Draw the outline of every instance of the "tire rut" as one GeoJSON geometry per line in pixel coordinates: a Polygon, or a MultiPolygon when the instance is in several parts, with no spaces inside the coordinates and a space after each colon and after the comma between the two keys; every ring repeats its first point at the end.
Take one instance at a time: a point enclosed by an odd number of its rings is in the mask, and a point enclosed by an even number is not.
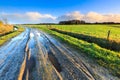
{"type": "MultiPolygon", "coordinates": [[[[69,55],[70,54],[68,51],[64,50],[64,48],[60,46],[62,45],[57,46],[49,40],[49,39],[45,34],[41,34],[43,35],[46,40],[47,38],[48,43],[49,41],[49,46],[51,51],[60,64],[59,65],[63,66],[62,67],[62,70],[60,74],[65,77],[62,79],[69,79],[84,80],[95,80],[95,79],[92,75],[91,73],[82,61],[79,62],[81,63],[76,62],[73,56],[69,55]]],[[[56,66],[60,67],[58,65],[56,66]]],[[[72,52],[71,54],[73,54],[72,52]]]]}

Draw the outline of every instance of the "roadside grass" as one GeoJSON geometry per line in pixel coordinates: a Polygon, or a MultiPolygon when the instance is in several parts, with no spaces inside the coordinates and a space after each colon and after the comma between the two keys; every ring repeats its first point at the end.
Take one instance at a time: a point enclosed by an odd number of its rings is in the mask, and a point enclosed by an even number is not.
{"type": "Polygon", "coordinates": [[[95,61],[100,65],[108,69],[110,72],[111,73],[116,76],[120,77],[120,53],[118,52],[112,51],[101,47],[94,43],[89,43],[83,40],[78,39],[70,36],[68,35],[62,34],[55,31],[49,30],[47,27],[39,25],[40,26],[34,26],[32,27],[37,28],[46,32],[50,34],[55,36],[57,38],[63,41],[63,42],[67,42],[68,43],[76,48],[76,47],[83,53],[87,56],[94,60],[95,61]]]}
{"type": "Polygon", "coordinates": [[[0,35],[3,35],[12,31],[13,31],[13,25],[6,25],[0,24],[0,35]]]}
{"type": "Polygon", "coordinates": [[[108,40],[104,38],[96,38],[98,37],[88,35],[77,33],[65,31],[59,29],[53,28],[49,28],[49,29],[57,32],[63,34],[68,35],[72,37],[86,41],[90,43],[94,43],[100,46],[101,47],[111,50],[120,52],[118,51],[120,51],[120,42],[117,42],[112,40],[108,40]]]}
{"type": "Polygon", "coordinates": [[[23,29],[25,28],[20,27],[17,31],[13,31],[7,34],[0,36],[0,47],[2,45],[10,39],[16,36],[25,30],[23,29]]]}

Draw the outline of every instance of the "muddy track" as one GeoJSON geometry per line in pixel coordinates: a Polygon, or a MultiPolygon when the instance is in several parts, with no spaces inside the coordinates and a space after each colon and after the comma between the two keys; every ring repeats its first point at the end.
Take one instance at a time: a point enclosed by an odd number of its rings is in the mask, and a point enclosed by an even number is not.
{"type": "Polygon", "coordinates": [[[80,80],[95,80],[91,73],[82,62],[82,61],[79,60],[79,61],[74,60],[75,56],[74,57],[73,59],[73,55],[69,55],[73,53],[71,53],[65,49],[65,48],[60,45],[56,45],[52,42],[49,39],[45,34],[37,30],[33,30],[29,33],[32,34],[33,41],[34,39],[36,43],[37,53],[36,52],[37,58],[37,62],[33,61],[35,60],[31,60],[31,62],[29,62],[29,58],[33,56],[28,56],[30,55],[30,51],[31,49],[29,48],[30,38],[28,41],[26,48],[26,54],[25,61],[23,61],[24,66],[21,67],[23,72],[23,68],[24,68],[24,72],[22,77],[22,79],[30,80],[29,75],[29,74],[33,74],[29,71],[30,69],[29,70],[30,66],[32,70],[33,66],[31,66],[36,64],[34,63],[37,63],[38,67],[36,67],[37,69],[37,73],[40,79],[41,77],[41,80],[52,80],[54,79],[61,80],[59,79],[63,80],[70,79],[75,80],[73,79],[80,80]],[[27,64],[27,63],[31,63],[31,65],[27,64]],[[44,75],[48,75],[48,77],[47,77],[44,75]]]}
{"type": "Polygon", "coordinates": [[[46,39],[48,42],[49,46],[50,50],[49,49],[48,55],[50,60],[53,64],[54,66],[61,75],[64,75],[63,79],[73,79],[80,80],[78,79],[85,80],[95,80],[95,79],[91,73],[85,65],[80,59],[81,58],[79,58],[69,51],[64,47],[62,45],[53,43],[46,35],[42,33],[42,34],[45,40],[46,39]],[[51,58],[50,56],[52,56],[52,60],[51,58]],[[56,67],[57,65],[57,69],[56,67]]]}
{"type": "Polygon", "coordinates": [[[0,80],[41,80],[103,80],[97,78],[94,73],[82,60],[79,55],[80,54],[76,54],[68,49],[56,40],[47,34],[41,31],[34,29],[25,29],[27,30],[20,35],[14,38],[4,46],[0,47],[0,80]]]}
{"type": "Polygon", "coordinates": [[[24,48],[25,50],[25,45],[26,45],[29,33],[29,32],[28,28],[26,31],[21,34],[17,37],[13,38],[9,43],[5,45],[0,48],[0,80],[8,80],[13,79],[11,80],[16,80],[19,73],[19,70],[21,65],[24,58],[24,52],[25,54],[24,48]],[[27,36],[24,36],[25,35],[27,36]]]}

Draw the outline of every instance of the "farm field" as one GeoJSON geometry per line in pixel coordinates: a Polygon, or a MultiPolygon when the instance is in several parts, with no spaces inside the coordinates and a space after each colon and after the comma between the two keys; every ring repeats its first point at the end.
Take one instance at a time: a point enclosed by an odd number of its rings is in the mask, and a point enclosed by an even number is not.
{"type": "Polygon", "coordinates": [[[111,31],[110,38],[112,40],[114,40],[118,42],[120,41],[120,25],[52,25],[52,28],[60,29],[61,30],[70,32],[83,34],[96,37],[99,38],[105,38],[106,39],[107,38],[107,34],[109,30],[111,31]]]}
{"type": "Polygon", "coordinates": [[[120,31],[119,31],[120,29],[118,24],[118,26],[116,25],[117,26],[109,25],[104,26],[106,25],[75,25],[77,26],[73,25],[54,25],[51,27],[48,28],[50,29],[57,32],[71,36],[76,38],[79,39],[92,43],[94,43],[100,46],[101,47],[111,50],[119,52],[120,50],[120,42],[119,38],[120,40],[119,36],[120,37],[119,35],[120,31]],[[108,36],[109,33],[109,38],[108,36]]]}

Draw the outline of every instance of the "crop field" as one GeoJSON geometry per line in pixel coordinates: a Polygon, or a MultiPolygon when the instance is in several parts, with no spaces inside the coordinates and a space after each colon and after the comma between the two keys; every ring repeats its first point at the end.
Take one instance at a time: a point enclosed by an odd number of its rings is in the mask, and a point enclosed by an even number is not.
{"type": "Polygon", "coordinates": [[[61,32],[56,30],[51,30],[54,28],[59,29],[63,31],[67,31],[69,32],[71,31],[75,33],[80,33],[94,36],[102,38],[106,38],[107,32],[108,30],[112,30],[111,37],[117,38],[115,39],[120,39],[117,36],[118,34],[119,36],[120,31],[119,31],[120,29],[116,27],[112,27],[103,25],[87,25],[89,26],[85,25],[52,25],[51,27],[47,27],[43,25],[38,25],[40,26],[35,25],[34,28],[37,28],[46,32],[65,42],[66,42],[71,45],[77,48],[83,53],[89,57],[94,60],[100,65],[110,70],[111,73],[118,76],[120,75],[120,52],[110,50],[100,46],[98,44],[94,43],[87,42],[87,41],[83,39],[79,39],[70,35],[66,33],[61,32]],[[114,36],[115,34],[116,36],[114,36]],[[87,29],[88,28],[90,29],[87,29]],[[114,32],[116,33],[113,33],[114,32]]]}

